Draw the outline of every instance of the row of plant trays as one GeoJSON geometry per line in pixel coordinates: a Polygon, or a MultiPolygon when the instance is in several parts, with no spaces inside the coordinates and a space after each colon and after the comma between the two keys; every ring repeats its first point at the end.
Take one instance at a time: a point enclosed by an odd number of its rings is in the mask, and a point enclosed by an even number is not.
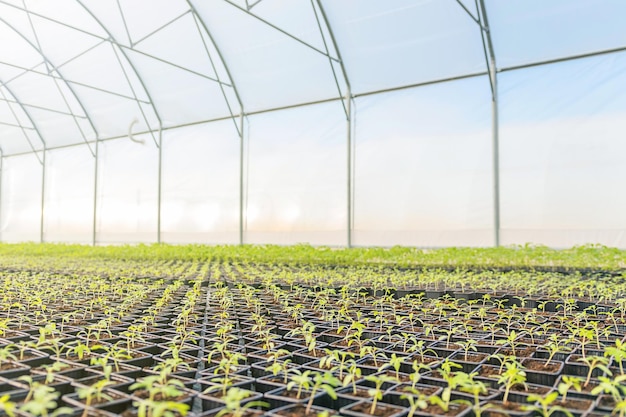
{"type": "Polygon", "coordinates": [[[401,290],[358,290],[265,284],[214,280],[199,279],[181,284],[170,280],[129,307],[122,300],[74,320],[66,319],[65,308],[49,307],[50,317],[43,321],[37,311],[24,311],[17,322],[8,310],[3,316],[11,321],[0,344],[0,404],[16,403],[15,415],[60,415],[105,416],[118,415],[148,417],[188,415],[221,416],[375,415],[388,417],[439,415],[568,415],[593,417],[620,410],[619,401],[626,391],[622,383],[626,321],[617,305],[606,302],[598,305],[589,300],[525,298],[500,292],[407,289],[401,290]],[[118,306],[124,306],[123,314],[113,314],[118,306]]]}
{"type": "MultiPolygon", "coordinates": [[[[412,387],[425,395],[439,395],[448,384],[438,371],[444,358],[450,358],[461,351],[453,350],[445,357],[446,350],[437,348],[437,341],[433,345],[442,356],[425,355],[423,363],[433,363],[432,369],[422,374],[418,382],[412,383],[409,362],[404,360],[397,373],[389,368],[381,371],[384,361],[375,366],[364,364],[372,359],[366,357],[356,362],[363,378],[356,379],[352,385],[335,390],[336,398],[319,391],[314,397],[313,405],[346,415],[358,415],[351,412],[353,407],[371,407],[369,391],[379,379],[386,379],[381,387],[383,395],[377,407],[378,412],[392,413],[380,415],[405,415],[410,405],[404,397],[407,387],[412,387]]],[[[59,406],[72,406],[74,414],[83,414],[84,402],[78,398],[77,389],[91,387],[103,378],[103,367],[86,365],[85,361],[69,361],[44,355],[35,350],[25,354],[37,357],[11,362],[18,365],[0,373],[0,396],[9,395],[12,400],[19,402],[27,397],[30,386],[23,376],[29,376],[34,381],[44,382],[60,394],[59,406]],[[52,378],[45,369],[56,363],[68,365],[52,372],[52,378]]],[[[237,387],[254,392],[246,401],[264,400],[272,410],[268,415],[281,415],[283,411],[308,402],[310,391],[304,390],[300,398],[292,398],[287,389],[288,381],[281,375],[274,376],[269,370],[270,361],[259,360],[250,364],[239,365],[228,387],[237,387]]],[[[91,406],[99,411],[93,410],[88,415],[110,415],[132,409],[132,404],[143,400],[130,388],[137,380],[158,375],[153,369],[158,357],[147,355],[139,359],[120,361],[108,379],[111,383],[102,392],[108,399],[91,406]],[[140,367],[138,361],[148,366],[140,367]]],[[[204,369],[186,369],[171,372],[168,377],[180,381],[184,387],[180,387],[185,396],[175,400],[192,406],[194,401],[200,405],[199,415],[213,415],[223,409],[224,400],[209,388],[222,389],[220,375],[215,366],[204,369]]],[[[509,405],[508,415],[533,415],[530,411],[514,412],[514,406],[528,405],[528,396],[534,394],[545,395],[556,390],[565,376],[565,362],[553,361],[556,369],[551,372],[526,370],[528,386],[513,386],[509,399],[514,405],[509,405]]],[[[496,383],[498,367],[493,358],[484,358],[478,362],[454,361],[469,373],[477,372],[476,380],[484,382],[489,391],[480,395],[481,403],[499,404],[504,394],[504,388],[496,383]],[[492,371],[483,377],[484,368],[492,371]]],[[[320,366],[320,360],[310,356],[307,348],[290,340],[279,349],[291,348],[290,352],[283,355],[280,360],[293,360],[292,370],[321,374],[327,371],[320,366]]],[[[583,393],[570,392],[568,403],[585,408],[569,410],[576,416],[592,411],[609,412],[614,408],[607,397],[592,395],[587,388],[583,393]]],[[[471,401],[471,396],[461,391],[453,390],[451,399],[471,401]]],[[[248,358],[262,358],[258,350],[251,348],[248,358]]],[[[577,367],[571,374],[581,376],[583,370],[577,367]]],[[[593,377],[590,387],[597,386],[600,381],[593,377]]],[[[155,351],[159,343],[143,349],[155,351]]],[[[472,409],[468,406],[465,413],[459,415],[466,415],[472,409]]],[[[432,411],[414,415],[431,415],[432,411]]]]}

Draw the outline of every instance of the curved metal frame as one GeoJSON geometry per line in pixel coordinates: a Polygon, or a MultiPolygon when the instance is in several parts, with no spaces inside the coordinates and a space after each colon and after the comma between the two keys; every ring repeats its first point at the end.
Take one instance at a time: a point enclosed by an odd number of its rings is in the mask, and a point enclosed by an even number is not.
{"type": "MultiPolygon", "coordinates": [[[[352,102],[351,85],[343,59],[331,26],[320,0],[315,0],[321,13],[332,42],[334,48],[337,54],[339,62],[347,88],[345,99],[345,107],[347,126],[347,216],[347,247],[352,247],[353,211],[353,174],[352,176],[353,156],[352,108],[351,103],[352,102]]],[[[332,62],[329,61],[332,68],[332,62]]]]}
{"type": "MultiPolygon", "coordinates": [[[[74,97],[83,111],[93,130],[97,137],[98,133],[89,114],[86,110],[80,99],[65,78],[62,73],[51,61],[39,46],[32,43],[32,41],[4,19],[0,17],[0,21],[12,30],[40,54],[46,64],[50,66],[58,74],[74,97]]],[[[45,202],[46,159],[47,147],[46,143],[39,129],[37,129],[38,135],[43,144],[43,155],[40,161],[42,165],[41,203],[40,224],[40,242],[44,241],[45,202]]],[[[95,156],[94,152],[91,148],[80,125],[73,114],[72,116],[74,121],[85,142],[93,156],[95,156]]],[[[56,86],[65,104],[71,113],[71,109],[63,93],[57,83],[56,78],[52,77],[56,86]]],[[[35,125],[29,113],[26,113],[34,127],[35,125]]],[[[16,100],[18,98],[12,93],[11,93],[16,100]]],[[[33,28],[35,36],[37,35],[33,28]]],[[[7,88],[5,83],[5,88],[7,88]]]]}
{"type": "MultiPolygon", "coordinates": [[[[235,115],[233,114],[221,83],[220,87],[232,118],[234,122],[239,136],[240,144],[239,179],[239,244],[243,246],[244,240],[244,161],[244,119],[245,115],[243,102],[236,84],[229,67],[219,47],[211,33],[206,23],[199,14],[197,10],[190,0],[185,0],[196,19],[201,25],[214,47],[230,81],[237,100],[240,107],[239,124],[235,121],[235,115]]],[[[214,67],[214,69],[219,82],[219,76],[214,67]]],[[[207,54],[213,64],[212,60],[207,49],[207,54]]]]}
{"type": "MultiPolygon", "coordinates": [[[[45,141],[42,136],[41,133],[33,119],[31,115],[26,108],[14,93],[11,88],[6,85],[1,79],[0,82],[0,86],[6,89],[20,107],[26,116],[29,120],[34,130],[42,143],[45,144],[45,141]]],[[[42,151],[34,148],[34,146],[25,131],[25,127],[20,124],[19,126],[23,132],[24,135],[27,142],[31,148],[32,153],[36,153],[35,154],[40,163],[44,163],[39,157],[37,153],[42,151]]],[[[13,116],[19,125],[19,120],[11,107],[9,107],[13,116]]],[[[2,92],[3,98],[7,99],[6,98],[2,92]]],[[[5,157],[3,153],[3,158],[5,157]]]]}
{"type": "MultiPolygon", "coordinates": [[[[26,42],[35,50],[37,51],[44,60],[44,62],[56,71],[56,72],[65,85],[72,94],[81,108],[94,132],[98,135],[98,132],[92,120],[82,102],[70,84],[59,69],[52,62],[43,51],[23,34],[12,25],[5,20],[4,18],[0,17],[0,21],[10,28],[12,30],[26,42]]],[[[78,128],[81,133],[86,144],[88,145],[87,139],[75,118],[73,117],[78,128]]],[[[71,113],[71,109],[66,101],[61,90],[57,84],[57,89],[59,89],[59,93],[64,99],[66,105],[71,113]]],[[[90,146],[90,151],[92,151],[90,146]]]]}
{"type": "Polygon", "coordinates": [[[496,58],[493,46],[489,24],[484,0],[475,0],[478,13],[478,23],[480,27],[486,62],[488,70],[492,97],[492,159],[493,181],[493,204],[494,244],[496,247],[500,246],[500,178],[499,155],[499,130],[497,76],[496,58]]]}
{"type": "MultiPolygon", "coordinates": [[[[157,224],[157,242],[161,243],[161,188],[162,166],[162,120],[148,89],[145,84],[141,76],[123,48],[120,48],[115,38],[102,22],[85,6],[81,0],[76,0],[79,5],[87,12],[109,37],[112,42],[112,47],[119,65],[122,70],[141,113],[147,127],[150,129],[150,125],[133,87],[131,82],[113,45],[117,45],[120,51],[134,72],[147,97],[159,124],[158,137],[158,143],[155,138],[152,130],[150,130],[153,140],[158,149],[158,181],[157,224]]],[[[95,167],[94,192],[93,213],[92,238],[92,245],[96,246],[97,240],[97,198],[98,176],[98,138],[96,144],[95,167]]]]}
{"type": "MultiPolygon", "coordinates": [[[[40,242],[43,243],[44,229],[44,211],[45,193],[46,151],[46,143],[32,117],[25,107],[20,104],[22,110],[29,120],[43,145],[43,151],[36,151],[23,126],[20,126],[27,141],[31,147],[32,150],[42,167],[41,198],[40,227],[40,242]],[[39,157],[38,152],[43,152],[42,158],[39,157]]],[[[0,82],[0,83],[19,104],[20,100],[6,84],[0,82]]],[[[19,120],[13,109],[10,107],[11,112],[19,125],[19,120]]],[[[4,158],[4,155],[1,155],[0,158],[4,158]]],[[[4,93],[2,93],[3,97],[4,93]]]]}

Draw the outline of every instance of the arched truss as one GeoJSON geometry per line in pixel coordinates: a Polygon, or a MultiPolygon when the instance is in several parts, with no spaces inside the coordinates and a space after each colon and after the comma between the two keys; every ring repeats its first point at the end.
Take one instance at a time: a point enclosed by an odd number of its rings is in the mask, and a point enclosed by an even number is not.
{"type": "MultiPolygon", "coordinates": [[[[29,47],[39,51],[45,70],[25,67],[0,59],[0,64],[13,67],[22,71],[17,78],[28,72],[49,77],[54,83],[63,86],[57,90],[62,99],[75,101],[80,106],[80,112],[74,111],[68,103],[64,110],[47,108],[36,103],[20,102],[19,106],[26,109],[33,108],[70,115],[82,136],[73,144],[86,143],[94,154],[92,144],[94,140],[78,121],[85,119],[99,140],[122,136],[108,136],[99,132],[91,109],[84,102],[84,98],[73,86],[89,89],[135,102],[146,127],[141,133],[150,134],[158,147],[157,132],[164,127],[159,101],[153,97],[150,86],[146,85],[142,72],[135,64],[130,52],[216,83],[222,92],[222,98],[227,108],[227,116],[234,120],[238,135],[242,134],[238,119],[241,114],[252,114],[243,96],[241,87],[236,79],[237,75],[223,53],[223,48],[213,34],[213,29],[198,9],[198,2],[193,0],[180,0],[187,6],[185,10],[149,33],[127,43],[114,35],[103,20],[92,10],[85,0],[75,0],[77,5],[89,15],[103,35],[32,10],[28,0],[0,0],[0,5],[22,12],[29,18],[30,28],[36,36],[34,41],[4,17],[0,17],[0,22],[15,31],[29,47]],[[217,76],[199,72],[173,61],[141,50],[140,43],[164,30],[190,14],[198,26],[197,37],[205,44],[204,53],[209,59],[217,76]],[[63,66],[105,43],[110,44],[116,59],[110,64],[122,69],[132,94],[128,95],[77,80],[64,74],[63,66]],[[100,41],[67,62],[53,62],[37,39],[37,25],[32,21],[33,17],[74,30],[79,34],[86,35],[100,41]],[[227,98],[224,88],[232,88],[238,109],[227,98]],[[151,123],[145,111],[146,105],[156,119],[156,123],[151,123]],[[219,76],[218,65],[225,68],[225,74],[219,76]],[[212,45],[206,45],[207,38],[212,45]]],[[[315,45],[257,13],[257,9],[270,0],[220,0],[234,9],[298,44],[326,58],[335,83],[336,94],[323,100],[342,100],[347,119],[349,116],[346,97],[367,95],[378,91],[353,93],[348,72],[340,52],[340,46],[335,38],[333,26],[329,20],[322,0],[303,1],[303,7],[310,7],[318,29],[322,47],[315,45]],[[341,68],[338,73],[334,64],[341,68]]],[[[491,43],[492,35],[487,24],[484,0],[450,0],[466,13],[478,26],[485,45],[487,71],[473,73],[465,76],[489,75],[492,92],[496,73],[516,68],[498,68],[489,65],[491,60],[495,61],[494,49],[491,43]]],[[[571,57],[571,59],[605,53],[618,52],[625,48],[614,48],[609,50],[593,52],[571,57]]],[[[114,0],[125,26],[126,22],[120,0],[114,0]]],[[[316,102],[303,101],[278,108],[303,105],[316,102]]],[[[14,81],[13,77],[2,81],[8,86],[14,81]]],[[[432,83],[460,77],[452,77],[427,82],[432,83]]],[[[411,84],[397,88],[409,88],[420,84],[411,84]]],[[[15,91],[15,101],[20,97],[19,91],[15,91]]],[[[211,121],[210,117],[193,123],[211,121]]],[[[44,133],[39,132],[42,140],[46,141],[44,133]]],[[[24,152],[32,151],[29,147],[25,147],[24,152]]],[[[261,111],[270,111],[275,108],[268,108],[261,111]]],[[[50,143],[47,149],[55,149],[50,143]]],[[[0,120],[6,126],[8,121],[0,120]]]]}

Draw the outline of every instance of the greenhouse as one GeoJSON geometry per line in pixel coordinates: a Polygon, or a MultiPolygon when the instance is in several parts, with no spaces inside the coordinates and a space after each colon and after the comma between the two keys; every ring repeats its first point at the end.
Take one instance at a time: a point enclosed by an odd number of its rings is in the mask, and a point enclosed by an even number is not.
{"type": "Polygon", "coordinates": [[[145,417],[253,417],[344,416],[575,417],[626,416],[626,163],[626,1],[617,0],[0,0],[0,416],[145,417]]]}

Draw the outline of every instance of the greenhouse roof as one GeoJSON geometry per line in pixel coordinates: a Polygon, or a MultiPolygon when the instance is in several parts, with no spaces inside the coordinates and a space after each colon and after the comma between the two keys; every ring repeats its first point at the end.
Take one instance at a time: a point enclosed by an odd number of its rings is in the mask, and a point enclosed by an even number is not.
{"type": "Polygon", "coordinates": [[[241,129],[240,116],[312,103],[342,100],[379,92],[520,68],[577,57],[626,50],[626,32],[623,25],[626,2],[619,0],[498,1],[494,0],[361,0],[357,1],[199,0],[0,0],[0,147],[3,156],[87,143],[93,153],[96,140],[138,135],[158,145],[161,130],[214,120],[233,119],[233,129],[241,129]]]}

